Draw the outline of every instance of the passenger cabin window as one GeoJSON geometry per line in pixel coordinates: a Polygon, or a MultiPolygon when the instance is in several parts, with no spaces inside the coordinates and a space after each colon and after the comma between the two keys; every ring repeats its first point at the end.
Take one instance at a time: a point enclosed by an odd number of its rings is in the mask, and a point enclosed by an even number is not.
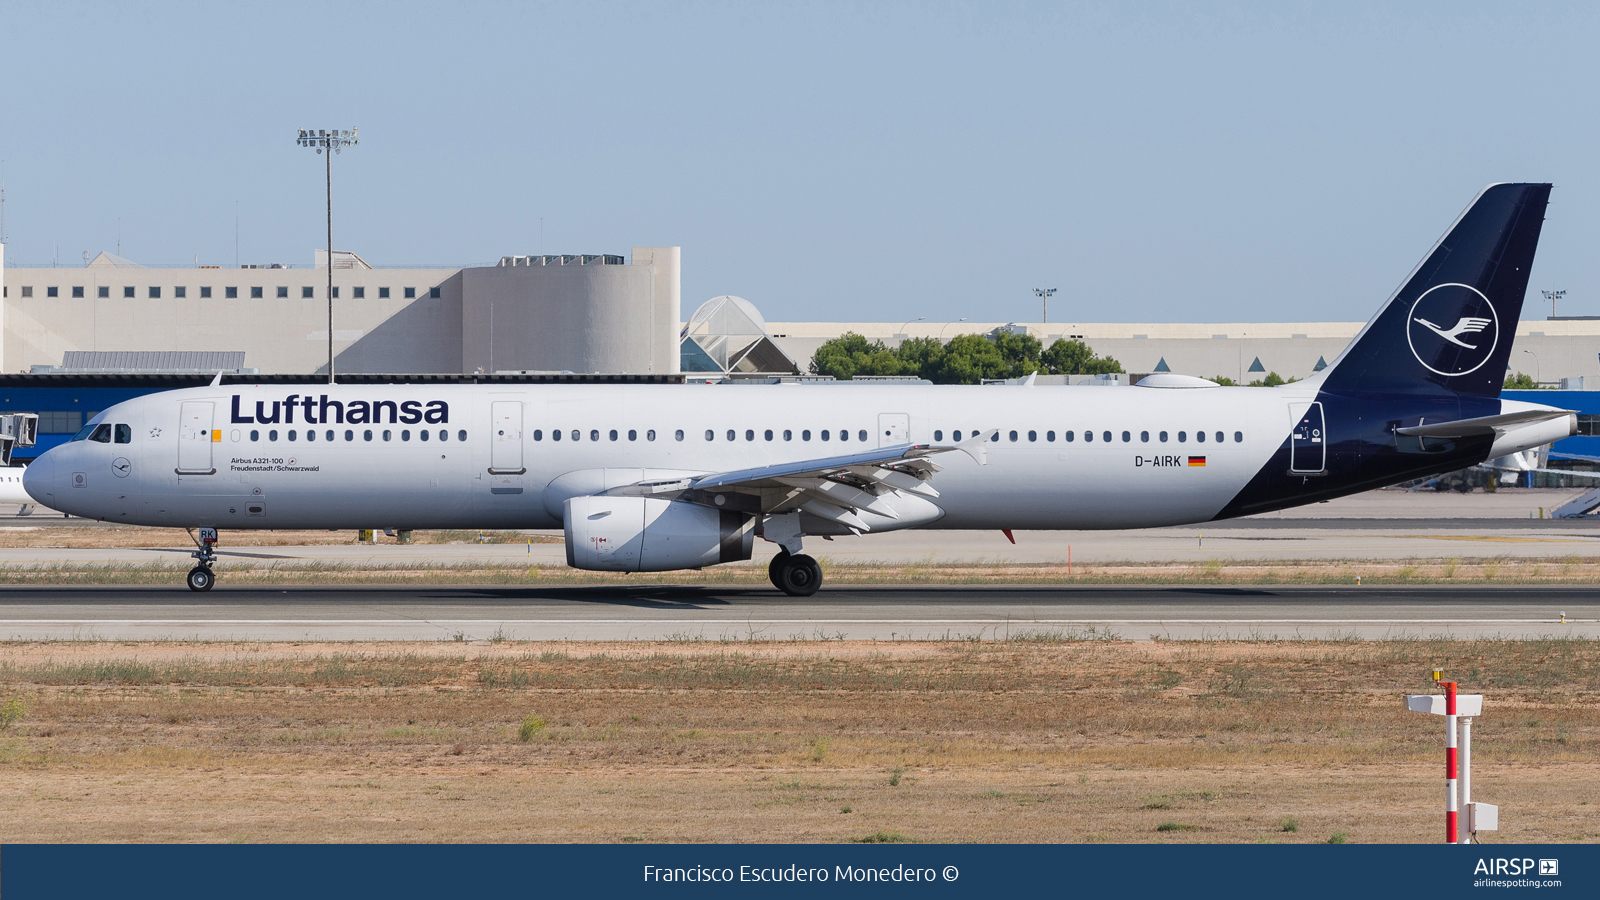
{"type": "Polygon", "coordinates": [[[1086,430],[1084,433],[1084,440],[1087,442],[1092,442],[1094,439],[1094,435],[1092,431],[1086,430]]]}
{"type": "Polygon", "coordinates": [[[708,429],[705,433],[705,440],[709,442],[714,440],[715,436],[713,430],[708,429]]]}
{"type": "Polygon", "coordinates": [[[1113,438],[1112,437],[1112,433],[1109,431],[1104,431],[1102,435],[1104,442],[1111,442],[1113,438]]]}
{"type": "Polygon", "coordinates": [[[675,440],[679,441],[683,441],[685,437],[685,432],[680,429],[675,431],[675,440]]]}
{"type": "Polygon", "coordinates": [[[1149,442],[1150,438],[1150,433],[1147,431],[1141,431],[1140,436],[1141,442],[1149,442]]]}
{"type": "Polygon", "coordinates": [[[457,439],[463,442],[467,440],[467,432],[464,430],[459,430],[458,432],[457,439]]]}
{"type": "Polygon", "coordinates": [[[802,441],[811,441],[811,431],[808,429],[802,430],[801,435],[802,441]]]}
{"type": "MultiPolygon", "coordinates": [[[[401,431],[401,441],[409,441],[411,438],[411,433],[408,428],[401,431]]],[[[559,433],[553,432],[553,435],[559,433]]],[[[539,433],[536,431],[536,435],[539,433]]],[[[536,441],[538,439],[536,436],[536,441]]]]}
{"type": "Polygon", "coordinates": [[[1219,443],[1224,442],[1225,436],[1223,432],[1219,431],[1215,433],[1215,441],[1219,443]]]}
{"type": "Polygon", "coordinates": [[[1177,434],[1177,441],[1180,443],[1186,442],[1187,438],[1187,434],[1183,431],[1179,431],[1177,434]]]}
{"type": "Polygon", "coordinates": [[[293,442],[297,440],[297,431],[293,429],[287,431],[287,437],[288,441],[293,442]]]}
{"type": "Polygon", "coordinates": [[[1206,438],[1206,433],[1203,431],[1198,431],[1195,436],[1197,442],[1205,442],[1206,438]]]}
{"type": "Polygon", "coordinates": [[[646,431],[646,440],[652,442],[656,440],[656,434],[655,430],[651,429],[646,431]]]}
{"type": "Polygon", "coordinates": [[[250,439],[253,443],[259,441],[259,430],[250,430],[250,439]]]}
{"type": "Polygon", "coordinates": [[[278,431],[274,429],[268,431],[268,440],[275,442],[278,438],[278,431]]]}
{"type": "Polygon", "coordinates": [[[726,439],[729,441],[734,441],[736,438],[736,432],[730,428],[726,433],[726,439]]]}
{"type": "Polygon", "coordinates": [[[116,424],[114,427],[114,443],[125,444],[131,443],[132,435],[131,425],[123,424],[116,424]]]}
{"type": "Polygon", "coordinates": [[[1243,443],[1243,433],[1237,430],[1234,434],[1234,439],[1236,443],[1243,443]]]}
{"type": "MultiPolygon", "coordinates": [[[[596,442],[600,440],[600,431],[596,429],[590,431],[590,440],[596,442]]],[[[440,440],[446,440],[448,436],[448,432],[444,430],[441,430],[440,435],[440,440]]],[[[613,438],[615,440],[615,432],[612,432],[613,438]]]]}
{"type": "Polygon", "coordinates": [[[820,440],[826,442],[830,440],[830,430],[822,430],[820,433],[820,440]]]}
{"type": "Polygon", "coordinates": [[[1009,440],[1012,442],[1016,442],[1018,439],[1018,432],[1012,429],[1009,433],[1009,440]]]}
{"type": "Polygon", "coordinates": [[[1075,432],[1071,431],[1063,431],[1063,437],[1066,442],[1073,442],[1075,439],[1075,432]]]}
{"type": "Polygon", "coordinates": [[[943,442],[943,434],[942,430],[935,429],[934,434],[934,440],[937,442],[943,442]]]}
{"type": "MultiPolygon", "coordinates": [[[[542,430],[535,429],[532,434],[534,441],[542,441],[543,437],[542,430]]],[[[408,439],[409,435],[408,431],[403,433],[408,437],[402,439],[408,439]]]]}
{"type": "Polygon", "coordinates": [[[1159,441],[1164,443],[1168,441],[1169,437],[1168,432],[1162,431],[1158,433],[1158,437],[1159,441]]]}

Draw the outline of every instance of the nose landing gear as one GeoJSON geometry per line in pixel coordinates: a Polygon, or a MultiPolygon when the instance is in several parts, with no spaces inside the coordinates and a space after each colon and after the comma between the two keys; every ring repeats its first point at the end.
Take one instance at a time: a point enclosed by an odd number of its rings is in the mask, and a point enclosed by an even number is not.
{"type": "Polygon", "coordinates": [[[821,568],[814,558],[804,554],[791,555],[787,550],[783,550],[773,558],[769,566],[769,577],[774,586],[790,596],[810,596],[816,593],[822,581],[822,573],[821,568]]]}
{"type": "Polygon", "coordinates": [[[214,548],[218,540],[216,528],[202,526],[199,530],[199,539],[195,540],[194,533],[190,532],[191,539],[195,541],[197,550],[190,554],[198,563],[187,575],[186,582],[191,591],[206,592],[212,589],[216,580],[212,568],[216,560],[214,548]]]}

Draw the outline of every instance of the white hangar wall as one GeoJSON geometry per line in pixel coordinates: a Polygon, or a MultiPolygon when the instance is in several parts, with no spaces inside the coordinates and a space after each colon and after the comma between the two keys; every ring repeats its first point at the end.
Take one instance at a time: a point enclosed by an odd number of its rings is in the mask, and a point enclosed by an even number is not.
{"type": "Polygon", "coordinates": [[[679,248],[635,248],[630,265],[511,265],[466,269],[461,272],[462,316],[461,360],[463,372],[546,370],[618,374],[669,374],[678,372],[677,336],[680,312],[679,248]]]}

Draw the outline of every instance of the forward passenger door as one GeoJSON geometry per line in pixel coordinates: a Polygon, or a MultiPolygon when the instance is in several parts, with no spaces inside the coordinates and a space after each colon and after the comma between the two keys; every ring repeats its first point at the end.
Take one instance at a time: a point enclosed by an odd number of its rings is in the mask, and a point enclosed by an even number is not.
{"type": "Polygon", "coordinates": [[[213,429],[213,419],[214,403],[207,401],[186,401],[181,404],[178,449],[177,473],[181,475],[211,475],[216,473],[213,460],[213,445],[220,442],[221,432],[213,429]]]}

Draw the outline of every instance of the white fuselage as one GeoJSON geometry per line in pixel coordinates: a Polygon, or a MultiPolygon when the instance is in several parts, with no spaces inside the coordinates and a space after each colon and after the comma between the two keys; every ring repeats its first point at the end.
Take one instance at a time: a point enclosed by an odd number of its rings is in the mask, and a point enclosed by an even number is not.
{"type": "Polygon", "coordinates": [[[942,453],[932,482],[942,514],[913,524],[939,528],[1121,529],[1202,522],[1215,517],[1284,444],[1315,387],[1170,389],[1080,387],[793,384],[789,385],[484,385],[218,386],[152,394],[110,407],[90,423],[112,426],[107,441],[80,438],[44,453],[27,471],[27,492],[44,505],[75,515],[145,525],[251,528],[557,528],[566,497],[649,478],[656,473],[705,474],[832,456],[900,443],[948,444],[997,427],[997,440],[984,444],[986,465],[961,452],[942,453]]]}

